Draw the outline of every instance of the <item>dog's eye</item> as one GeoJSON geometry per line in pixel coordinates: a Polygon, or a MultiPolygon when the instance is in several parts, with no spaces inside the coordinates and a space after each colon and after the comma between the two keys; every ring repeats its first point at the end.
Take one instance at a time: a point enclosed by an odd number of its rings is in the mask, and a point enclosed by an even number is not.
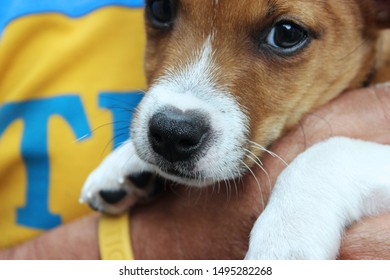
{"type": "Polygon", "coordinates": [[[155,27],[160,28],[167,28],[171,26],[174,20],[176,13],[176,0],[148,0],[146,6],[146,12],[148,17],[150,21],[155,27]]]}
{"type": "Polygon", "coordinates": [[[266,39],[266,43],[270,46],[274,48],[278,51],[285,54],[290,54],[300,49],[305,46],[308,39],[308,32],[303,28],[291,22],[280,22],[275,25],[272,28],[266,39]]]}

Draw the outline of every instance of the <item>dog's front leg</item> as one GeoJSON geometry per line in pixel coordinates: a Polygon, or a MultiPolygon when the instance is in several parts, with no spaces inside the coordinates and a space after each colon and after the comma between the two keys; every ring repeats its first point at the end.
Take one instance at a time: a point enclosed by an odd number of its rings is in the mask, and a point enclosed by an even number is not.
{"type": "Polygon", "coordinates": [[[85,183],[81,192],[80,198],[80,202],[89,204],[95,210],[111,214],[118,214],[123,212],[140,199],[146,199],[154,193],[154,182],[155,174],[152,166],[142,161],[136,153],[133,143],[130,139],[129,141],[123,144],[106,157],[102,163],[90,174],[85,183]]]}
{"type": "Polygon", "coordinates": [[[337,137],[318,144],[309,149],[295,159],[282,173],[279,177],[267,207],[255,224],[251,234],[249,250],[245,259],[335,259],[338,253],[341,239],[344,229],[353,222],[367,215],[374,215],[390,210],[390,147],[378,144],[345,138],[337,137]]]}

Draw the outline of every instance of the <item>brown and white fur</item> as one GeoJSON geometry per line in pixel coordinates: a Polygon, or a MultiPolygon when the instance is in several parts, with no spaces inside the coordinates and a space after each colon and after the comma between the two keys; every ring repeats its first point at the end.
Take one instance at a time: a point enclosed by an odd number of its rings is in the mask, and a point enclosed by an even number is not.
{"type": "MultiPolygon", "coordinates": [[[[81,199],[100,211],[116,214],[122,212],[138,200],[148,195],[150,189],[135,186],[132,179],[145,172],[154,172],[167,179],[191,186],[202,187],[242,176],[266,150],[269,145],[297,123],[304,115],[334,98],[345,90],[390,80],[390,36],[383,30],[390,26],[390,0],[187,0],[167,0],[169,5],[175,5],[173,21],[161,27],[150,19],[150,6],[156,1],[148,0],[146,10],[146,23],[147,41],[145,67],[149,90],[137,109],[131,128],[132,138],[108,156],[88,178],[82,191],[81,199]],[[272,30],[281,22],[293,23],[304,29],[307,41],[289,53],[281,51],[272,45],[272,30]]],[[[258,219],[252,231],[247,259],[334,259],[337,255],[343,230],[350,224],[366,215],[373,215],[390,210],[390,147],[346,138],[332,138],[310,148],[293,161],[280,175],[266,209],[258,219]]]]}

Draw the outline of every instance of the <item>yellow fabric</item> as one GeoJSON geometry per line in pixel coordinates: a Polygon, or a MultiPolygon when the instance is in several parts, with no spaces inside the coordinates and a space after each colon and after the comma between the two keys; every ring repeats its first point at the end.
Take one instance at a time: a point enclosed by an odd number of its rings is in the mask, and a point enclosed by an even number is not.
{"type": "MultiPolygon", "coordinates": [[[[8,105],[28,100],[37,100],[59,96],[75,96],[80,99],[92,134],[88,139],[78,141],[68,123],[59,115],[51,115],[48,125],[48,149],[50,157],[50,167],[48,207],[52,215],[59,215],[63,224],[89,212],[89,207],[78,204],[80,190],[86,177],[112,148],[112,127],[113,117],[111,111],[98,105],[98,94],[102,92],[124,93],[144,89],[145,85],[142,64],[145,39],[143,29],[143,10],[109,6],[97,10],[78,18],[70,18],[64,15],[53,13],[25,16],[12,21],[5,29],[0,39],[0,110],[8,105]]],[[[41,233],[43,229],[17,224],[18,208],[22,208],[26,203],[27,182],[26,175],[26,165],[21,153],[22,140],[25,127],[23,120],[16,120],[9,125],[0,137],[0,249],[20,243],[41,233]]]]}
{"type": "Polygon", "coordinates": [[[119,216],[112,216],[104,215],[100,218],[99,225],[98,235],[99,241],[100,255],[102,260],[134,260],[134,257],[132,249],[129,228],[129,214],[123,214],[119,216]]]}

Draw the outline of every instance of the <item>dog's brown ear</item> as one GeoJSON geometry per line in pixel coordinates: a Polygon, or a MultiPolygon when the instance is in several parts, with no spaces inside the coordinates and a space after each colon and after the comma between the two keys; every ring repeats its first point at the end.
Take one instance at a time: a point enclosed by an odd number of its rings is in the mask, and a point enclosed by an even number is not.
{"type": "Polygon", "coordinates": [[[390,0],[373,0],[376,2],[377,12],[377,22],[379,27],[382,28],[390,28],[390,0]]]}

